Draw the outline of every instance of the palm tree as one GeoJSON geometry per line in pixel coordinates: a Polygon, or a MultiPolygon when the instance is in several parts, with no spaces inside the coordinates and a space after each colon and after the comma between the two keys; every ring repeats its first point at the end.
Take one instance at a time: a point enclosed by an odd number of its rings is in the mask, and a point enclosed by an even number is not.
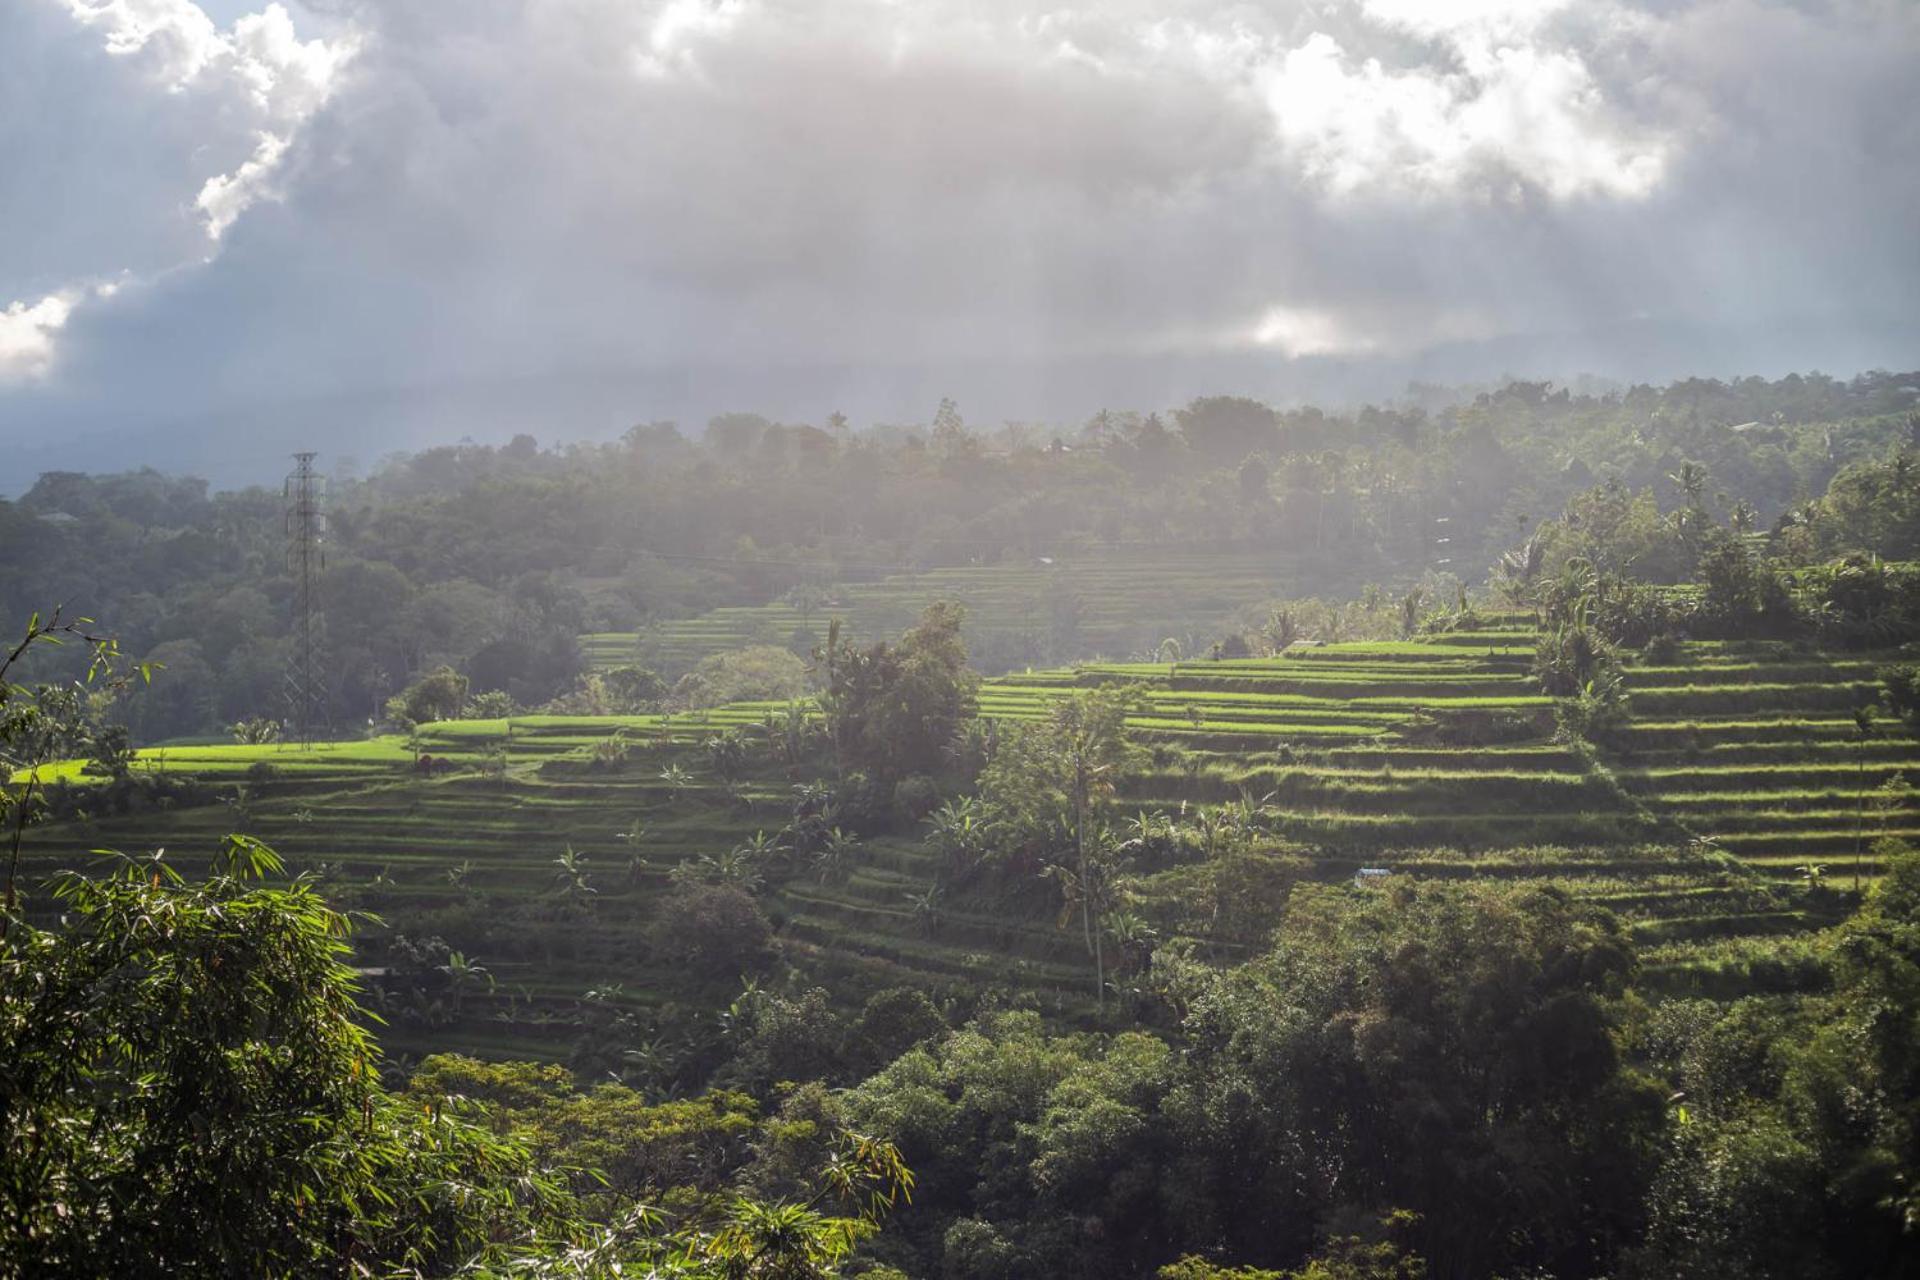
{"type": "Polygon", "coordinates": [[[452,1004],[457,1012],[463,1004],[468,991],[477,989],[483,985],[489,993],[495,989],[496,984],[491,972],[479,964],[469,961],[461,951],[451,951],[445,962],[436,968],[448,977],[452,1004]]]}
{"type": "Polygon", "coordinates": [[[1123,828],[1125,835],[1119,849],[1131,859],[1151,859],[1157,856],[1163,841],[1170,841],[1176,832],[1171,819],[1164,812],[1139,810],[1134,817],[1124,821],[1123,828]]]}
{"type": "Polygon", "coordinates": [[[931,936],[937,931],[942,894],[940,887],[936,883],[920,893],[909,892],[902,894],[923,934],[931,936]]]}
{"type": "MultiPolygon", "coordinates": [[[[1501,590],[1515,608],[1535,604],[1535,589],[1545,564],[1546,539],[1537,531],[1519,548],[1502,553],[1496,567],[1501,590]]],[[[1536,608],[1536,626],[1539,620],[1536,608]]]]}
{"type": "Polygon", "coordinates": [[[762,863],[754,856],[752,844],[744,844],[719,854],[702,854],[696,859],[676,864],[669,876],[677,883],[697,882],[736,888],[749,894],[757,892],[764,883],[762,863]]]}
{"type": "Polygon", "coordinates": [[[771,861],[779,852],[778,839],[769,836],[764,829],[755,831],[753,836],[737,845],[733,851],[736,856],[746,859],[758,865],[763,865],[771,861]]]}
{"type": "Polygon", "coordinates": [[[555,891],[569,906],[583,905],[589,897],[599,892],[590,884],[586,864],[588,860],[584,855],[577,854],[569,843],[562,854],[551,860],[558,869],[554,875],[555,891]]]}
{"type": "Polygon", "coordinates": [[[834,826],[826,833],[820,848],[814,854],[812,864],[814,871],[823,884],[843,880],[850,874],[852,857],[859,847],[857,838],[834,826]]]}
{"type": "Polygon", "coordinates": [[[1250,836],[1261,828],[1262,824],[1272,816],[1271,802],[1275,799],[1276,793],[1270,790],[1256,800],[1250,791],[1243,787],[1239,791],[1237,798],[1228,805],[1226,811],[1228,818],[1239,832],[1250,836]]]}
{"type": "Polygon", "coordinates": [[[1683,461],[1678,470],[1666,476],[1681,492],[1690,508],[1699,508],[1709,474],[1703,465],[1692,461],[1683,461]]]}
{"type": "Polygon", "coordinates": [[[1126,702],[1102,702],[1097,695],[1082,695],[1055,704],[1049,719],[1063,773],[1062,779],[1071,811],[1071,835],[1078,865],[1070,880],[1077,885],[1084,942],[1095,960],[1097,1001],[1104,1010],[1104,966],[1101,940],[1093,920],[1107,905],[1100,900],[1101,869],[1096,865],[1112,841],[1104,827],[1090,827],[1095,805],[1113,794],[1116,775],[1131,752],[1125,729],[1126,702]]]}
{"type": "Polygon", "coordinates": [[[1150,952],[1158,934],[1144,918],[1129,910],[1114,910],[1103,918],[1102,927],[1113,940],[1122,959],[1115,965],[1117,969],[1141,965],[1150,952]]]}
{"type": "Polygon", "coordinates": [[[1292,609],[1283,607],[1271,612],[1266,624],[1262,628],[1272,653],[1277,656],[1285,653],[1300,636],[1300,627],[1292,609]]]}
{"type": "Polygon", "coordinates": [[[706,749],[709,766],[714,775],[724,781],[736,781],[746,763],[746,743],[737,731],[730,730],[708,739],[706,749]]]}
{"type": "Polygon", "coordinates": [[[1106,922],[1127,895],[1128,881],[1120,874],[1116,843],[1104,825],[1090,833],[1076,832],[1076,841],[1080,848],[1076,867],[1056,863],[1044,873],[1058,883],[1062,894],[1062,907],[1056,925],[1064,929],[1076,915],[1080,916],[1087,947],[1095,965],[1097,1006],[1103,1011],[1107,985],[1105,959],[1106,922]]]}
{"type": "Polygon", "coordinates": [[[927,818],[930,830],[926,841],[944,855],[947,875],[963,876],[970,871],[985,842],[984,824],[980,816],[980,807],[975,798],[968,796],[946,801],[927,818]]]}
{"type": "Polygon", "coordinates": [[[781,712],[768,712],[764,718],[762,727],[770,748],[778,760],[790,767],[797,764],[804,752],[810,723],[807,705],[802,699],[791,699],[781,712]]]}
{"type": "Polygon", "coordinates": [[[1400,603],[1400,627],[1402,638],[1410,639],[1417,631],[1426,600],[1426,591],[1417,585],[1409,588],[1400,603]]]}
{"type": "Polygon", "coordinates": [[[1604,579],[1591,560],[1584,557],[1572,557],[1562,565],[1558,574],[1542,584],[1537,600],[1544,604],[1545,621],[1551,625],[1583,628],[1589,624],[1599,604],[1604,587],[1604,579]]]}

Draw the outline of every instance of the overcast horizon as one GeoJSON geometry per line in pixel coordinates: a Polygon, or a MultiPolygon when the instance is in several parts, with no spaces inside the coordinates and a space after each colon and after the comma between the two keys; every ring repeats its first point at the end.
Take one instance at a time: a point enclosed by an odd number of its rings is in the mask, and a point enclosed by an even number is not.
{"type": "Polygon", "coordinates": [[[1920,368],[1920,6],[1899,1],[1349,0],[1274,5],[724,0],[249,5],[242,0],[13,0],[0,20],[0,442],[10,459],[0,492],[18,492],[42,468],[154,464],[234,482],[273,477],[296,444],[370,461],[388,450],[529,431],[544,441],[609,437],[631,422],[747,409],[781,420],[923,421],[950,394],[974,423],[1079,421],[1101,407],[1155,410],[1214,392],[1336,404],[1398,397],[1410,381],[1458,385],[1516,376],[1629,381],[1920,368]]]}

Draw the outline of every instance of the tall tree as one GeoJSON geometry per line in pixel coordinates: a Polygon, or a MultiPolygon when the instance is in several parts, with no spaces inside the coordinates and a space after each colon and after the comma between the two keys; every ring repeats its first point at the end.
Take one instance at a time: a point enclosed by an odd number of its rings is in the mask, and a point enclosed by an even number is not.
{"type": "Polygon", "coordinates": [[[967,667],[967,651],[961,632],[966,610],[953,602],[936,602],[925,609],[918,624],[893,645],[883,641],[862,649],[843,638],[837,621],[830,625],[827,643],[815,655],[827,685],[821,701],[843,768],[861,768],[880,778],[938,771],[960,727],[973,714],[979,678],[967,667]]]}
{"type": "Polygon", "coordinates": [[[1067,905],[1079,916],[1085,947],[1094,964],[1097,1002],[1105,1007],[1104,914],[1112,905],[1115,871],[1108,857],[1112,842],[1103,838],[1101,822],[1119,776],[1143,753],[1127,734],[1126,718],[1141,696],[1133,686],[1082,690],[1053,703],[1039,723],[1015,727],[980,777],[981,796],[1000,821],[1028,833],[1060,829],[1066,831],[1072,861],[1057,873],[1067,905]]]}
{"type": "Polygon", "coordinates": [[[1174,415],[1180,430],[1193,450],[1217,465],[1235,465],[1249,454],[1273,450],[1279,442],[1277,423],[1273,410],[1258,401],[1242,397],[1216,396],[1195,399],[1174,415]]]}

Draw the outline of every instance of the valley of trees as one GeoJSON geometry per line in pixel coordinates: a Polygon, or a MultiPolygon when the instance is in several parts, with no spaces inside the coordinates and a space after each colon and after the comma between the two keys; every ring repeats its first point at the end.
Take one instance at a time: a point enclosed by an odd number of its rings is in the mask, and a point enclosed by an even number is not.
{"type": "Polygon", "coordinates": [[[113,1275],[950,1280],[1460,1280],[1903,1277],[1920,1269],[1920,834],[1908,772],[1920,759],[1920,374],[1564,392],[1537,383],[1348,416],[1204,399],[1167,418],[1106,413],[1073,432],[973,431],[947,402],[926,429],[789,426],[731,414],[695,443],[659,424],[602,447],[462,446],[393,459],[337,487],[325,593],[334,741],[283,742],[278,698],[289,625],[277,492],[222,493],[154,474],[48,476],[0,512],[0,604],[28,622],[0,657],[6,899],[0,914],[0,1279],[113,1275]],[[1274,547],[1294,576],[1191,643],[1148,635],[1125,653],[1063,652],[1058,615],[1020,633],[984,632],[960,603],[935,601],[895,635],[854,634],[833,612],[835,587],[882,569],[1014,565],[1128,544],[1274,547]],[[671,668],[587,662],[577,637],[785,597],[822,625],[671,668]]]}
{"type": "MultiPolygon", "coordinates": [[[[1088,647],[1071,562],[1178,548],[1270,559],[1268,597],[1354,599],[1371,583],[1397,599],[1419,585],[1441,605],[1583,493],[1628,510],[1594,514],[1617,525],[1596,565],[1662,584],[1690,578],[1707,525],[1781,534],[1774,551],[1807,565],[1865,546],[1894,561],[1912,556],[1919,535],[1910,469],[1883,475],[1881,464],[1905,442],[1919,374],[1876,373],[1841,381],[1823,376],[1685,382],[1589,395],[1523,382],[1476,394],[1421,390],[1403,407],[1334,414],[1214,396],[1167,415],[1105,412],[1074,430],[971,426],[946,402],[927,425],[853,430],[838,415],[820,425],[774,423],[748,413],[718,417],[694,440],[671,423],[640,424],[615,443],[541,450],[530,435],[501,447],[461,444],[383,460],[363,477],[335,472],[322,594],[329,712],[343,730],[385,718],[388,700],[445,665],[521,709],[572,696],[572,709],[615,713],[653,702],[651,689],[582,688],[581,634],[628,632],[724,606],[788,601],[804,620],[825,619],[846,584],[936,567],[1061,565],[1024,618],[992,622],[977,607],[968,647],[984,672],[1154,650],[1170,634],[1202,650],[1234,628],[1189,635],[1172,620],[1108,634],[1104,651],[1088,647]],[[1687,518],[1678,538],[1659,537],[1660,511],[1687,518]]],[[[139,742],[218,733],[247,717],[280,717],[291,589],[279,489],[210,494],[199,480],[141,472],[114,475],[48,474],[0,510],[0,616],[22,617],[53,602],[112,622],[129,655],[166,666],[170,678],[130,699],[119,715],[139,742]]],[[[789,682],[821,635],[747,637],[797,659],[782,672],[760,653],[751,683],[720,672],[678,690],[682,705],[730,699],[789,682]]],[[[634,648],[612,665],[654,668],[670,687],[690,673],[634,648]]],[[[1149,587],[1124,609],[1159,619],[1149,587]]]]}

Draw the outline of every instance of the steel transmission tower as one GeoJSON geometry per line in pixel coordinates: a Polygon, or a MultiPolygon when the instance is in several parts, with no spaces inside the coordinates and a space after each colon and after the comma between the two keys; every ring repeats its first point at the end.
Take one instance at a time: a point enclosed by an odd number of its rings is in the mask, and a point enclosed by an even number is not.
{"type": "Polygon", "coordinates": [[[286,674],[287,738],[307,745],[328,722],[323,653],[323,627],[318,598],[318,579],[325,566],[325,478],[314,473],[315,452],[295,453],[296,466],[284,484],[287,568],[293,581],[291,643],[286,674]]]}

